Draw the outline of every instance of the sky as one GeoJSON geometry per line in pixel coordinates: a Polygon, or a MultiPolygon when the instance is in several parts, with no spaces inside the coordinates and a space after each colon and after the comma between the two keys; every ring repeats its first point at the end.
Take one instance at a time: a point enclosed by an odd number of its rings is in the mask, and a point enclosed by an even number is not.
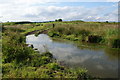
{"type": "Polygon", "coordinates": [[[64,21],[78,20],[89,21],[118,21],[118,1],[120,0],[80,0],[64,0],[61,2],[58,0],[0,0],[0,21],[5,22],[10,21],[8,22],[19,21],[34,21],[38,22],[45,21],[53,21],[60,18],[64,21]]]}

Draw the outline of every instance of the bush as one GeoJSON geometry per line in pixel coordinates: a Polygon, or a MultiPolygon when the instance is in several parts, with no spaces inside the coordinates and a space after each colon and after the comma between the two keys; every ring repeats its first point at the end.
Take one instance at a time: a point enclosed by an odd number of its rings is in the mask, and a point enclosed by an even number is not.
{"type": "Polygon", "coordinates": [[[41,56],[47,56],[48,57],[53,58],[53,55],[49,52],[44,52],[46,53],[42,53],[41,56]]]}
{"type": "Polygon", "coordinates": [[[3,63],[8,63],[12,62],[19,63],[23,62],[24,64],[25,60],[27,60],[29,58],[31,57],[29,56],[35,52],[32,50],[33,49],[26,46],[28,45],[24,44],[25,42],[25,36],[21,35],[16,32],[9,32],[11,31],[7,32],[11,34],[8,35],[3,37],[3,47],[2,45],[3,53],[3,63]]]}
{"type": "Polygon", "coordinates": [[[5,63],[7,64],[2,64],[2,73],[4,74],[9,72],[12,67],[13,69],[13,65],[10,63],[5,63]]]}
{"type": "Polygon", "coordinates": [[[28,58],[31,56],[29,55],[33,53],[33,51],[31,48],[27,47],[25,47],[25,46],[20,44],[14,45],[14,43],[10,42],[12,43],[7,44],[3,44],[3,55],[4,63],[12,62],[15,61],[17,63],[23,62],[28,58]],[[12,47],[11,48],[11,46],[12,46],[12,47]]]}
{"type": "Polygon", "coordinates": [[[51,63],[47,64],[47,67],[53,70],[59,70],[60,68],[60,66],[56,63],[51,63]]]}
{"type": "Polygon", "coordinates": [[[53,60],[53,55],[49,52],[44,52],[46,53],[39,54],[37,53],[33,55],[31,55],[31,60],[30,58],[29,64],[30,66],[39,67],[42,65],[44,65],[52,62],[53,60]]]}
{"type": "Polygon", "coordinates": [[[62,19],[58,19],[57,21],[57,19],[54,21],[58,22],[62,22],[62,19]]]}
{"type": "Polygon", "coordinates": [[[112,47],[115,48],[120,48],[120,39],[115,39],[112,44],[112,47]]]}
{"type": "Polygon", "coordinates": [[[48,32],[48,35],[51,37],[60,37],[59,32],[48,32]]]}
{"type": "Polygon", "coordinates": [[[88,36],[88,42],[93,43],[100,43],[102,41],[102,37],[97,35],[92,35],[88,36]]]}

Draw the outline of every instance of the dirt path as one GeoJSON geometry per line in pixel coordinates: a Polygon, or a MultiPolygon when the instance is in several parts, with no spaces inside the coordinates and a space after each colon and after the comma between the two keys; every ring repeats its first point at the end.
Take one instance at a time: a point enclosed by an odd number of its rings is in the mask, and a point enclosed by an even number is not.
{"type": "Polygon", "coordinates": [[[25,34],[25,36],[36,33],[37,32],[41,30],[34,30],[36,31],[32,31],[25,34]]]}
{"type": "Polygon", "coordinates": [[[42,30],[37,30],[29,32],[26,34],[24,35],[26,36],[32,34],[34,34],[38,32],[38,34],[42,34],[42,33],[46,34],[48,31],[49,30],[54,28],[49,28],[49,29],[41,31],[42,30]]]}

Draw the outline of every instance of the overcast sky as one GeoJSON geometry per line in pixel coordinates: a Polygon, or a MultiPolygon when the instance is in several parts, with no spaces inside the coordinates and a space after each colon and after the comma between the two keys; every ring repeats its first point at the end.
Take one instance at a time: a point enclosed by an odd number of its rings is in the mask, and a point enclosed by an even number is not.
{"type": "Polygon", "coordinates": [[[85,0],[64,0],[61,2],[58,0],[0,0],[0,21],[6,22],[7,21],[54,21],[56,19],[60,18],[64,20],[64,21],[69,20],[76,20],[93,21],[117,21],[118,19],[118,2],[119,0],[85,0]]]}

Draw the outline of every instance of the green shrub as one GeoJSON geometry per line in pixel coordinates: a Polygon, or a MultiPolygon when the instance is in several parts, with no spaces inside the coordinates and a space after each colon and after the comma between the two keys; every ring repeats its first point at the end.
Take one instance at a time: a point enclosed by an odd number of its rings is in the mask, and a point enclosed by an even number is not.
{"type": "Polygon", "coordinates": [[[7,64],[2,64],[2,73],[4,74],[9,72],[12,67],[13,69],[13,65],[10,63],[5,63],[7,64]]]}
{"type": "Polygon", "coordinates": [[[13,34],[15,35],[12,35],[10,39],[12,40],[10,42],[14,41],[13,42],[15,41],[15,43],[25,43],[25,36],[17,34],[13,34]],[[18,37],[18,35],[19,35],[19,36],[18,37]]]}
{"type": "Polygon", "coordinates": [[[15,45],[15,44],[11,42],[12,43],[6,44],[4,45],[3,43],[3,58],[5,63],[15,61],[16,63],[23,62],[25,62],[23,61],[30,57],[30,54],[34,53],[33,52],[33,50],[31,48],[27,47],[26,47],[23,45],[19,44],[15,45]],[[11,48],[11,46],[12,46],[12,47],[11,48]]]}
{"type": "Polygon", "coordinates": [[[26,43],[25,45],[25,36],[22,35],[17,32],[12,32],[12,30],[4,33],[9,33],[9,35],[5,36],[3,36],[3,48],[2,46],[3,52],[3,63],[7,63],[12,62],[18,63],[25,62],[25,60],[26,60],[31,57],[29,56],[35,52],[32,50],[32,48],[27,47],[26,43]]]}
{"type": "Polygon", "coordinates": [[[53,55],[49,52],[44,52],[46,53],[39,54],[35,53],[37,54],[31,55],[31,60],[30,58],[29,64],[30,66],[39,67],[42,65],[44,65],[52,62],[53,60],[53,55]]]}
{"type": "Polygon", "coordinates": [[[114,41],[112,43],[112,47],[115,48],[120,48],[120,39],[114,39],[114,41]]]}
{"type": "Polygon", "coordinates": [[[48,57],[53,58],[53,55],[49,52],[44,52],[46,53],[42,53],[41,56],[47,56],[48,57]]]}
{"type": "Polygon", "coordinates": [[[51,37],[60,37],[59,32],[48,32],[48,35],[51,37]]]}
{"type": "Polygon", "coordinates": [[[93,43],[100,43],[102,41],[102,37],[97,35],[92,35],[88,36],[88,42],[93,43]]]}
{"type": "Polygon", "coordinates": [[[50,69],[55,70],[59,70],[60,68],[60,66],[56,63],[50,63],[46,65],[48,66],[47,67],[50,69]]]}

